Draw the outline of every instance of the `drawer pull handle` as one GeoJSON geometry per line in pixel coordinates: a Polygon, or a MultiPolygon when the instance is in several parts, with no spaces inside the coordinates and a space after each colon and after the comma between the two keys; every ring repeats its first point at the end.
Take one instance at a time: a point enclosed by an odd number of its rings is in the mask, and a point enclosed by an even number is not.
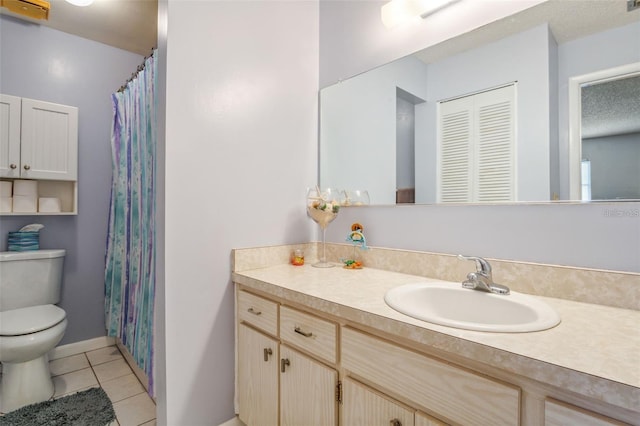
{"type": "Polygon", "coordinates": [[[312,337],[313,333],[311,332],[306,332],[301,329],[301,328],[296,326],[294,329],[295,332],[305,337],[312,337]]]}
{"type": "Polygon", "coordinates": [[[273,352],[271,348],[264,348],[264,361],[267,362],[268,362],[269,356],[272,355],[273,352]]]}
{"type": "Polygon", "coordinates": [[[249,307],[248,312],[257,316],[262,314],[262,312],[261,311],[257,311],[252,308],[250,308],[249,307]]]}
{"type": "Polygon", "coordinates": [[[290,363],[289,359],[283,359],[285,358],[281,359],[281,372],[284,373],[287,365],[288,367],[290,364],[290,363]]]}
{"type": "Polygon", "coordinates": [[[10,168],[14,170],[17,168],[17,165],[12,163],[11,165],[10,163],[10,168]]]}
{"type": "Polygon", "coordinates": [[[391,420],[390,423],[391,426],[402,426],[402,424],[400,420],[396,418],[395,418],[391,420]]]}
{"type": "Polygon", "coordinates": [[[30,165],[25,165],[23,166],[25,170],[30,170],[31,166],[30,168],[30,165]]]}

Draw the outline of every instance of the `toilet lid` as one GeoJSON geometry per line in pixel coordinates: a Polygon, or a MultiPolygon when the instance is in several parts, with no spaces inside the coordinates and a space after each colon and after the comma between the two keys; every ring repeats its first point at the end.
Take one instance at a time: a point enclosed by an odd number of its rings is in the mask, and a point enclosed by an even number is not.
{"type": "Polygon", "coordinates": [[[50,304],[23,308],[0,312],[0,336],[15,336],[28,334],[40,331],[52,327],[65,319],[66,315],[65,311],[57,306],[50,304]]]}

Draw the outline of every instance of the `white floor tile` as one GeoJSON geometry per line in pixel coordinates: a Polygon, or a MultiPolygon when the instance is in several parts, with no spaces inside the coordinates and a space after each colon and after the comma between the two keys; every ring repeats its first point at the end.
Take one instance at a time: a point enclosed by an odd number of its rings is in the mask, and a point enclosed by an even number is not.
{"type": "Polygon", "coordinates": [[[139,426],[156,418],[156,406],[146,392],[115,403],[113,405],[120,426],[139,426]]]}
{"type": "Polygon", "coordinates": [[[123,358],[118,360],[112,361],[94,366],[93,368],[95,372],[96,376],[101,383],[120,377],[131,374],[133,374],[132,370],[123,358]]]}
{"type": "Polygon", "coordinates": [[[109,397],[112,402],[114,403],[138,394],[146,392],[145,390],[140,382],[134,374],[129,374],[112,380],[101,382],[102,387],[109,397]]]}
{"type": "Polygon", "coordinates": [[[89,361],[92,366],[120,359],[123,359],[122,355],[116,346],[109,346],[111,347],[102,348],[94,351],[86,352],[86,355],[89,361]]]}
{"type": "Polygon", "coordinates": [[[86,356],[82,352],[82,354],[75,355],[50,361],[49,365],[52,376],[56,376],[79,370],[91,367],[90,366],[86,356]]]}
{"type": "Polygon", "coordinates": [[[57,376],[52,378],[55,389],[54,398],[74,392],[92,387],[98,387],[99,385],[97,380],[91,368],[84,369],[57,376]]]}

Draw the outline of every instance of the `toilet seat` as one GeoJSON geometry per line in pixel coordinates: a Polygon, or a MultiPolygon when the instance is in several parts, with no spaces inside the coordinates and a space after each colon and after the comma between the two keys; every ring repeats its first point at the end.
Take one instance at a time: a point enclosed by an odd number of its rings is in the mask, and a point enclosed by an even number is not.
{"type": "Polygon", "coordinates": [[[52,304],[23,308],[0,312],[0,336],[17,336],[29,334],[48,329],[62,322],[66,317],[66,312],[59,307],[52,304]]]}

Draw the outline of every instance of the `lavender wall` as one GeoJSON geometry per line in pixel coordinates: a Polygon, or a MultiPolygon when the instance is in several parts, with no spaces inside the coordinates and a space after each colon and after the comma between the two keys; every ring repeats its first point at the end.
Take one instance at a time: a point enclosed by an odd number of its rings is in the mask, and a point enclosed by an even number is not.
{"type": "Polygon", "coordinates": [[[66,310],[69,324],[61,344],[76,342],[105,335],[104,316],[104,252],[108,214],[111,178],[111,154],[110,143],[111,111],[110,94],[124,83],[142,60],[139,55],[0,14],[0,93],[8,94],[79,107],[79,131],[78,216],[0,216],[0,250],[6,250],[6,233],[29,223],[41,223],[46,226],[41,232],[41,247],[46,248],[63,248],[67,250],[65,262],[62,300],[60,306],[66,310]]]}

